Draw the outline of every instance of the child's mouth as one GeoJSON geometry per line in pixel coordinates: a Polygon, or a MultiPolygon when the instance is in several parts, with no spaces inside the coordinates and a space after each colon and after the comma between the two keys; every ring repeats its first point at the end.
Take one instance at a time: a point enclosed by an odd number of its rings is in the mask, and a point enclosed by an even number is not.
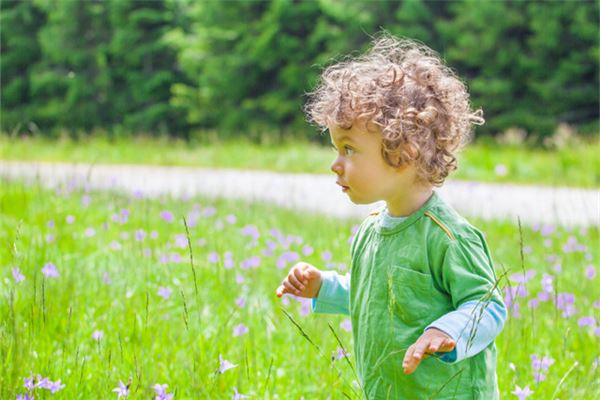
{"type": "Polygon", "coordinates": [[[348,191],[349,189],[349,187],[341,184],[342,183],[336,182],[342,189],[342,190],[344,193],[348,191]]]}

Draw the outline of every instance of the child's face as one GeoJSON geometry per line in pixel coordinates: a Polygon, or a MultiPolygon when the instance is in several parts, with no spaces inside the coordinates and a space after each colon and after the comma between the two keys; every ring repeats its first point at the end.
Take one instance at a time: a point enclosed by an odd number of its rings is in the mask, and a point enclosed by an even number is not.
{"type": "Polygon", "coordinates": [[[389,203],[403,194],[414,180],[414,175],[408,172],[409,168],[395,168],[386,163],[382,155],[382,138],[380,133],[375,130],[368,131],[363,123],[354,123],[351,129],[345,129],[335,126],[330,126],[329,130],[332,143],[338,155],[331,165],[331,170],[338,176],[336,182],[355,204],[368,204],[382,199],[389,203]]]}

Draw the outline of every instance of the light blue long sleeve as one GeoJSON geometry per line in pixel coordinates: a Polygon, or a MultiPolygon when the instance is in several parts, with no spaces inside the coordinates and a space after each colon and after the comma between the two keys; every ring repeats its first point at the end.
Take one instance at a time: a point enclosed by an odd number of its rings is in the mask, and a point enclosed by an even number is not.
{"type": "MultiPolygon", "coordinates": [[[[474,301],[462,303],[457,310],[447,313],[424,329],[436,328],[445,332],[456,342],[456,348],[450,352],[437,352],[442,361],[453,363],[475,355],[487,347],[502,330],[506,317],[506,309],[500,304],[493,302],[485,304],[474,301]]],[[[322,285],[317,298],[312,298],[312,309],[313,313],[332,314],[342,314],[349,315],[350,274],[341,275],[334,271],[322,271],[322,285]]]]}
{"type": "Polygon", "coordinates": [[[507,315],[506,308],[502,305],[495,302],[490,302],[486,304],[478,301],[469,301],[460,305],[457,310],[447,313],[424,329],[436,328],[448,334],[456,343],[455,349],[450,352],[440,352],[436,353],[442,361],[451,363],[460,361],[466,358],[476,355],[488,346],[502,330],[507,315]]]}
{"type": "Polygon", "coordinates": [[[333,314],[340,314],[349,315],[350,274],[340,275],[334,271],[322,271],[322,284],[317,297],[312,299],[312,310],[314,313],[333,314]]]}

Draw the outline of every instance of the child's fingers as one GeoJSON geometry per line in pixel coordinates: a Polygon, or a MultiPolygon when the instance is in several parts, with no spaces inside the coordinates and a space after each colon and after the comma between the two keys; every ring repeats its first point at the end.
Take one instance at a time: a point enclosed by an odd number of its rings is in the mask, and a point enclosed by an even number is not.
{"type": "Polygon", "coordinates": [[[433,353],[438,351],[442,349],[442,347],[446,340],[446,338],[438,337],[439,338],[434,338],[429,345],[428,349],[426,350],[430,353],[433,353]]]}
{"type": "Polygon", "coordinates": [[[281,296],[285,293],[285,289],[283,285],[280,285],[276,290],[276,295],[279,297],[283,297],[281,296]]]}
{"type": "Polygon", "coordinates": [[[447,338],[446,338],[444,342],[441,345],[439,350],[437,351],[448,352],[452,351],[455,347],[456,344],[454,340],[447,338]]]}
{"type": "Polygon", "coordinates": [[[415,346],[412,356],[413,359],[418,359],[418,360],[422,359],[430,345],[431,342],[428,340],[419,340],[412,346],[415,346]]]}
{"type": "Polygon", "coordinates": [[[305,287],[296,276],[296,273],[300,273],[297,270],[292,273],[291,272],[288,276],[287,282],[288,280],[296,291],[300,292],[304,291],[305,287]]]}
{"type": "Polygon", "coordinates": [[[416,369],[422,359],[415,357],[415,353],[417,349],[417,344],[412,344],[414,345],[410,346],[405,355],[403,362],[404,374],[411,374],[416,369]]]}
{"type": "MultiPolygon", "coordinates": [[[[302,271],[298,269],[294,270],[294,276],[303,287],[308,284],[308,283],[302,271]]],[[[303,288],[302,290],[304,290],[303,288]]]]}
{"type": "Polygon", "coordinates": [[[318,278],[320,272],[313,268],[311,268],[306,270],[303,273],[303,277],[306,281],[318,278]]]}
{"type": "Polygon", "coordinates": [[[295,294],[299,294],[299,290],[294,287],[289,281],[289,279],[287,279],[283,281],[282,284],[286,290],[287,293],[295,294]]]}

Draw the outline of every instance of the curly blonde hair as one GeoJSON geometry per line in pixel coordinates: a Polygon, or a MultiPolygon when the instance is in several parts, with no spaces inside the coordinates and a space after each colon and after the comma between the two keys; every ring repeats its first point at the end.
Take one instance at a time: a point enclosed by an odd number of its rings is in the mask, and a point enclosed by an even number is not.
{"type": "Polygon", "coordinates": [[[466,87],[450,68],[444,65],[437,54],[428,47],[413,40],[396,38],[388,34],[383,34],[374,40],[372,48],[364,55],[354,59],[349,59],[326,68],[315,91],[311,92],[305,110],[309,121],[324,130],[333,125],[345,129],[350,129],[355,121],[362,118],[375,124],[383,137],[382,156],[390,166],[399,167],[412,163],[416,165],[418,179],[439,187],[451,171],[457,168],[456,154],[470,139],[473,124],[480,125],[484,123],[482,110],[472,111],[470,107],[469,95],[466,87]]]}

